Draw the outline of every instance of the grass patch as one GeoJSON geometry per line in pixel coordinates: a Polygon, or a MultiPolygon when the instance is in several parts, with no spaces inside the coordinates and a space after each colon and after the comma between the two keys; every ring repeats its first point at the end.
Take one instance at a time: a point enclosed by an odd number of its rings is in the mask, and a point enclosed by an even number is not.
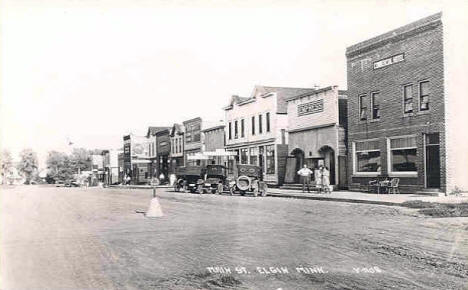
{"type": "Polygon", "coordinates": [[[404,202],[402,205],[409,208],[414,208],[419,209],[419,212],[425,215],[433,217],[468,217],[468,203],[451,203],[453,204],[445,203],[436,203],[426,202],[415,200],[417,201],[412,201],[404,202]]]}

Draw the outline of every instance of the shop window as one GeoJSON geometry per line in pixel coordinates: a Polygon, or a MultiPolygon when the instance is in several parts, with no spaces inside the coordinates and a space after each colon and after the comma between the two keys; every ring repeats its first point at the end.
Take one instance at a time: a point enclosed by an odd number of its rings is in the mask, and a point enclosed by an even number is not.
{"type": "Polygon", "coordinates": [[[405,137],[392,138],[389,140],[390,153],[389,158],[390,158],[389,163],[391,167],[391,172],[412,172],[416,173],[417,171],[416,160],[417,162],[417,153],[416,136],[409,136],[405,137]]]}
{"type": "Polygon", "coordinates": [[[248,164],[248,149],[246,148],[242,148],[244,149],[240,149],[240,164],[248,164]]]}
{"type": "Polygon", "coordinates": [[[275,150],[274,145],[269,145],[267,146],[266,147],[266,173],[269,174],[275,174],[275,150]]]}
{"type": "Polygon", "coordinates": [[[420,111],[429,110],[429,93],[430,95],[429,81],[424,81],[419,83],[419,87],[420,105],[420,111]]]}
{"type": "Polygon", "coordinates": [[[404,109],[404,113],[412,113],[413,111],[413,99],[412,90],[413,86],[411,85],[405,85],[403,88],[403,93],[404,109]]]}
{"type": "Polygon", "coordinates": [[[241,137],[242,139],[245,135],[245,128],[244,119],[241,119],[241,137]]]}
{"type": "Polygon", "coordinates": [[[379,92],[375,92],[371,94],[372,110],[372,119],[379,119],[380,117],[380,96],[379,92]]]}
{"type": "Polygon", "coordinates": [[[251,121],[251,127],[252,135],[255,135],[255,116],[252,116],[251,121]]]}
{"type": "Polygon", "coordinates": [[[270,132],[270,114],[268,111],[266,114],[266,132],[270,132]]]}
{"type": "Polygon", "coordinates": [[[229,122],[228,125],[228,139],[231,140],[232,138],[232,122],[229,122]]]}
{"type": "Polygon", "coordinates": [[[379,144],[379,140],[370,140],[366,141],[355,142],[355,154],[354,158],[355,164],[355,172],[360,173],[380,173],[381,169],[381,160],[379,144]]]}
{"type": "Polygon", "coordinates": [[[250,164],[253,165],[257,165],[258,159],[258,148],[256,147],[252,147],[248,150],[250,150],[249,154],[250,158],[250,164]]]}
{"type": "Polygon", "coordinates": [[[360,111],[359,109],[360,115],[360,120],[367,120],[367,108],[368,100],[366,95],[361,95],[363,96],[359,96],[359,105],[360,111]]]}

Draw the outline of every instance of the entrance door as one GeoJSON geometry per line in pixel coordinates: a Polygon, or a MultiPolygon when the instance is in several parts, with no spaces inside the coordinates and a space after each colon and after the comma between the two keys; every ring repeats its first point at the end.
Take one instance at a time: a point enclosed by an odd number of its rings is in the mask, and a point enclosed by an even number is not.
{"type": "Polygon", "coordinates": [[[425,141],[426,146],[425,150],[426,174],[425,173],[426,178],[426,182],[427,188],[440,188],[440,154],[439,135],[437,132],[432,134],[427,134],[425,141]]]}

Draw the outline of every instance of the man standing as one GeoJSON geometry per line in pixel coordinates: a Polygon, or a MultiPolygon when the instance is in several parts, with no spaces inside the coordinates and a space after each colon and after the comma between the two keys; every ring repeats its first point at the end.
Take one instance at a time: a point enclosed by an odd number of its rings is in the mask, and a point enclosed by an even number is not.
{"type": "Polygon", "coordinates": [[[308,168],[306,164],[305,163],[302,169],[301,169],[297,172],[298,174],[301,178],[303,186],[302,191],[305,192],[305,188],[307,184],[307,191],[310,192],[310,179],[311,175],[313,172],[308,168]]]}

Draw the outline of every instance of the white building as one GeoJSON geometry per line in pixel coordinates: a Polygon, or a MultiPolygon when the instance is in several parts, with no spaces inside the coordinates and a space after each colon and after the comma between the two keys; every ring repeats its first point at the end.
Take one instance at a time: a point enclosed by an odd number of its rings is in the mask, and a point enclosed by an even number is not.
{"type": "Polygon", "coordinates": [[[226,150],[235,152],[237,156],[236,159],[240,164],[250,164],[257,165],[262,167],[265,181],[275,184],[282,184],[284,180],[286,159],[288,154],[287,126],[288,126],[286,99],[305,93],[314,91],[315,89],[256,86],[253,91],[250,97],[244,98],[237,96],[232,96],[229,105],[224,108],[225,112],[225,120],[226,150]]]}

